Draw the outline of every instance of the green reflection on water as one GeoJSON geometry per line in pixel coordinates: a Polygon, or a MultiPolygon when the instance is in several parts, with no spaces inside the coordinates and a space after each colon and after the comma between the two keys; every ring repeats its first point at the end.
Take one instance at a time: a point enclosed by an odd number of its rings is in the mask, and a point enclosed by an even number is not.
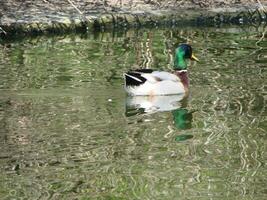
{"type": "Polygon", "coordinates": [[[46,198],[57,199],[187,199],[266,199],[266,121],[266,52],[267,47],[266,38],[262,35],[264,27],[230,28],[185,28],[177,30],[149,30],[131,31],[118,35],[114,33],[100,33],[96,35],[41,37],[16,42],[1,44],[0,53],[0,151],[0,195],[1,199],[23,198],[28,199],[46,198]],[[188,99],[177,97],[158,100],[154,107],[143,108],[137,105],[138,100],[127,99],[123,89],[122,73],[136,67],[163,69],[168,70],[172,64],[172,53],[176,43],[190,42],[201,61],[190,66],[190,95],[188,99]]]}

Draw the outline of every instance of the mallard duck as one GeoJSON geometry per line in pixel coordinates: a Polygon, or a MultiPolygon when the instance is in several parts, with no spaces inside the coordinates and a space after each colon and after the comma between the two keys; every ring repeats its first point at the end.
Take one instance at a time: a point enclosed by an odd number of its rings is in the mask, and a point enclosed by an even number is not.
{"type": "Polygon", "coordinates": [[[189,59],[197,61],[199,60],[193,55],[191,46],[187,44],[180,44],[175,51],[174,64],[174,68],[172,72],[159,71],[155,71],[151,69],[143,69],[133,70],[128,72],[124,74],[125,80],[125,89],[128,94],[133,96],[138,95],[154,96],[155,95],[170,95],[188,93],[189,81],[187,71],[187,63],[186,59],[189,59]]]}

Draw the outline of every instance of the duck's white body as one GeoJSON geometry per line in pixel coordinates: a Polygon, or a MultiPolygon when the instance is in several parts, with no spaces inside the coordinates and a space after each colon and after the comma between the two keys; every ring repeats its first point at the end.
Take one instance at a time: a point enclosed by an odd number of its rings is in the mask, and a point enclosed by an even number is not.
{"type": "Polygon", "coordinates": [[[135,70],[137,71],[133,71],[126,73],[125,74],[125,89],[128,94],[133,95],[138,95],[136,96],[142,95],[142,96],[146,95],[150,96],[159,95],[174,95],[186,93],[188,89],[188,83],[187,72],[186,70],[182,70],[175,72],[175,74],[167,72],[162,71],[142,70],[135,70]]]}
{"type": "Polygon", "coordinates": [[[169,80],[166,80],[156,83],[147,82],[145,83],[141,86],[137,86],[127,87],[125,88],[127,93],[131,95],[147,95],[151,96],[156,95],[172,95],[185,93],[185,90],[182,83],[177,81],[176,82],[169,80]]]}

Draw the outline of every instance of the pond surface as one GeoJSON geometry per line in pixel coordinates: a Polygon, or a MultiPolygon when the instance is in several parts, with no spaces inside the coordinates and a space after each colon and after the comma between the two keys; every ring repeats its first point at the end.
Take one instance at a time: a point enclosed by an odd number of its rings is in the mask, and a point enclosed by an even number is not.
{"type": "Polygon", "coordinates": [[[267,171],[266,167],[267,127],[267,42],[264,27],[187,28],[167,30],[134,30],[123,33],[100,33],[80,35],[41,37],[2,43],[0,52],[0,199],[171,199],[267,199],[267,171]],[[126,96],[123,87],[122,72],[139,67],[169,70],[172,66],[172,53],[177,43],[187,42],[191,44],[200,62],[190,64],[190,94],[188,98],[177,96],[149,99],[135,99],[126,96]],[[147,108],[140,106],[140,101],[151,106],[147,108]]]}

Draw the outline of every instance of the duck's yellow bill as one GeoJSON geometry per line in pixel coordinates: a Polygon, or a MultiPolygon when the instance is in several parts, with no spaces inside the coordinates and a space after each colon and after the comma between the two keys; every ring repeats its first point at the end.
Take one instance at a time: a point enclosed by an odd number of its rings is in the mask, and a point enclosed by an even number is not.
{"type": "Polygon", "coordinates": [[[192,54],[191,59],[196,61],[200,61],[199,60],[196,56],[192,54]]]}

